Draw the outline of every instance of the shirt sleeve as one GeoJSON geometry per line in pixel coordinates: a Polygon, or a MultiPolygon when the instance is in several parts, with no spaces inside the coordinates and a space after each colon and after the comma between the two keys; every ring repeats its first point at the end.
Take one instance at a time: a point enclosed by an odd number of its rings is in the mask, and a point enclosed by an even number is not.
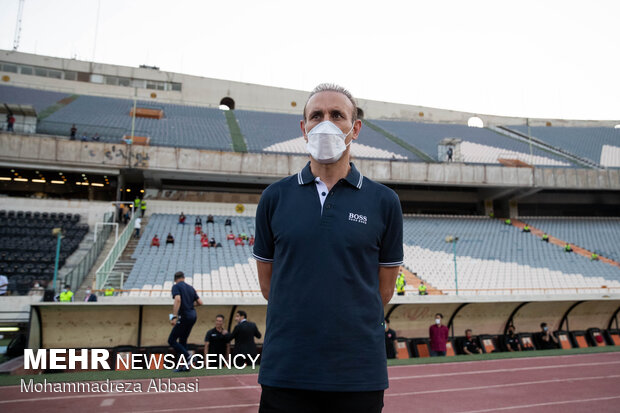
{"type": "Polygon", "coordinates": [[[180,290],[178,286],[176,284],[172,286],[172,298],[177,297],[175,296],[180,295],[180,290]]]}
{"type": "Polygon", "coordinates": [[[382,238],[379,255],[379,266],[392,267],[403,265],[403,217],[399,199],[396,193],[390,190],[390,196],[386,201],[386,205],[385,209],[386,213],[386,221],[385,230],[382,238]]]}
{"type": "Polygon", "coordinates": [[[252,256],[257,260],[263,262],[273,262],[274,250],[274,238],[271,226],[271,217],[272,217],[270,201],[271,196],[271,192],[268,187],[263,193],[259,202],[256,213],[256,217],[255,230],[256,230],[255,239],[252,256]]]}

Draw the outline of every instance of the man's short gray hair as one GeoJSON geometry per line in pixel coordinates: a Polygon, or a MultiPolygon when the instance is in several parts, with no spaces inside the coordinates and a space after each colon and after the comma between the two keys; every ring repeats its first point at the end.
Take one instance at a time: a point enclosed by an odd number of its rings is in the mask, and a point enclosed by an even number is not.
{"type": "Polygon", "coordinates": [[[352,116],[352,122],[355,122],[357,120],[358,110],[356,102],[351,93],[345,88],[336,84],[330,83],[322,83],[315,87],[310,93],[305,103],[303,111],[304,121],[306,120],[306,107],[309,100],[316,94],[323,92],[333,92],[340,93],[347,97],[351,103],[353,107],[352,116]]]}

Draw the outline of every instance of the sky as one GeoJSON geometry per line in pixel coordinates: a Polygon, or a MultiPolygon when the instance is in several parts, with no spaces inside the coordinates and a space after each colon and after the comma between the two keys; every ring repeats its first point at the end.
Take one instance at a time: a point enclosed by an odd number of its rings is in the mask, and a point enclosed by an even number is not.
{"type": "MultiPolygon", "coordinates": [[[[308,91],[321,82],[333,82],[343,85],[360,98],[503,116],[605,120],[620,120],[620,1],[526,0],[358,1],[314,0],[305,2],[289,0],[168,1],[158,0],[25,0],[18,51],[127,66],[154,65],[166,71],[308,91]]],[[[19,0],[0,0],[0,49],[11,50],[13,46],[19,0]]]]}

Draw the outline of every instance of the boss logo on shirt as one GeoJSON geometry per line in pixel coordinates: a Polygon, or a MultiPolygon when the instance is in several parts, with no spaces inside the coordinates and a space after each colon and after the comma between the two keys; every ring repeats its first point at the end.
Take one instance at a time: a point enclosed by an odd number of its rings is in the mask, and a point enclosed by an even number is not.
{"type": "Polygon", "coordinates": [[[361,223],[363,224],[367,224],[367,217],[363,215],[352,213],[350,211],[349,216],[349,220],[355,222],[361,223]]]}

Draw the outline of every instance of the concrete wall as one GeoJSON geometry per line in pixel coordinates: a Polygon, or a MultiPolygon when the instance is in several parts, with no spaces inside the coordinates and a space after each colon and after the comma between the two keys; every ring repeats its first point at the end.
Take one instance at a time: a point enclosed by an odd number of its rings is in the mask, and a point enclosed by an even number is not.
{"type": "MultiPolygon", "coordinates": [[[[0,165],[8,166],[23,165],[30,168],[49,166],[76,169],[87,172],[119,175],[119,168],[129,167],[146,170],[155,180],[173,176],[177,179],[194,180],[201,177],[220,181],[266,183],[297,173],[308,161],[308,156],[242,153],[163,147],[135,146],[130,153],[128,145],[72,141],[62,138],[32,136],[6,133],[0,133],[0,165]]],[[[517,168],[501,166],[426,163],[359,159],[354,161],[361,172],[372,179],[386,183],[456,186],[594,190],[620,190],[620,170],[593,170],[569,168],[517,168]]]]}
{"type": "Polygon", "coordinates": [[[257,204],[216,203],[206,202],[199,202],[150,200],[147,199],[147,210],[146,215],[150,215],[155,213],[172,214],[179,214],[183,212],[187,215],[202,215],[203,217],[210,214],[215,215],[229,216],[234,219],[235,216],[251,217],[255,217],[257,204]],[[243,206],[243,212],[239,212],[238,205],[243,206]]]}
{"type": "MultiPolygon", "coordinates": [[[[82,304],[38,303],[33,305],[33,322],[30,327],[30,348],[73,347],[110,347],[122,345],[145,346],[165,346],[171,329],[168,319],[172,300],[156,299],[149,304],[143,299],[133,303],[120,301],[116,304],[109,300],[98,303],[82,304]]],[[[463,306],[463,302],[443,300],[400,304],[387,304],[386,313],[394,308],[390,315],[391,327],[402,337],[428,337],[428,328],[434,321],[435,313],[443,313],[445,325],[453,318],[455,336],[464,335],[464,330],[470,328],[477,334],[502,334],[511,314],[523,301],[508,298],[494,301],[489,299],[470,302],[463,306]]],[[[576,304],[576,300],[546,300],[536,297],[516,312],[514,322],[518,332],[538,332],[542,321],[547,322],[553,330],[558,329],[563,316],[571,305],[576,304]]],[[[249,319],[257,324],[261,333],[265,334],[266,304],[244,304],[234,307],[230,304],[214,303],[197,308],[198,320],[188,340],[189,344],[203,344],[206,331],[212,327],[216,314],[224,314],[227,327],[234,308],[246,310],[249,319]]],[[[593,327],[606,329],[613,314],[620,306],[620,298],[610,299],[589,299],[575,307],[568,317],[570,330],[583,330],[593,327]]]]}
{"type": "Polygon", "coordinates": [[[106,202],[91,201],[80,199],[65,200],[47,199],[22,198],[16,197],[0,197],[0,210],[30,211],[49,212],[59,212],[77,214],[81,214],[80,223],[86,223],[92,227],[98,222],[102,222],[105,212],[114,212],[113,204],[106,202]]]}
{"type": "MultiPolygon", "coordinates": [[[[137,89],[137,96],[142,99],[164,102],[198,105],[217,107],[223,97],[230,97],[235,101],[237,109],[268,111],[300,114],[309,92],[305,91],[193,76],[176,73],[59,58],[2,50],[0,54],[0,61],[10,62],[50,68],[130,78],[182,83],[182,91],[155,91],[147,89],[137,89]],[[158,96],[154,99],[150,97],[153,91],[158,96]]],[[[479,116],[486,125],[525,124],[525,118],[506,117],[417,106],[370,100],[358,96],[358,103],[367,118],[380,119],[402,119],[425,122],[440,122],[466,124],[470,116],[479,116]]],[[[136,92],[133,87],[113,86],[83,82],[59,80],[55,79],[0,72],[10,77],[8,84],[18,86],[39,88],[76,94],[89,94],[115,97],[132,98],[136,92]]],[[[619,122],[556,120],[550,120],[554,126],[565,126],[574,125],[613,126],[619,122]]],[[[548,119],[534,119],[529,121],[532,126],[544,126],[548,119]]]]}

